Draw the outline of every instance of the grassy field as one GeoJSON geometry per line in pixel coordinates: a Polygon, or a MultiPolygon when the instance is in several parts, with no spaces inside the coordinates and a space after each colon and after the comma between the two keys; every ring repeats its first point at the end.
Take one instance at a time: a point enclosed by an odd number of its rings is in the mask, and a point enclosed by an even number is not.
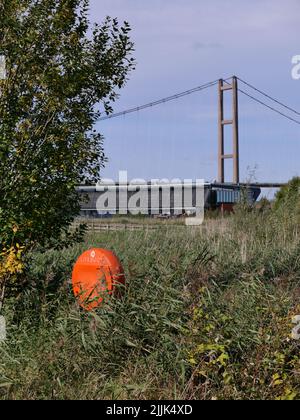
{"type": "Polygon", "coordinates": [[[182,226],[166,226],[154,231],[89,233],[84,243],[62,252],[51,251],[43,255],[35,255],[27,276],[28,286],[22,294],[7,299],[5,310],[8,324],[8,340],[0,345],[0,399],[243,399],[300,399],[300,342],[291,340],[292,317],[300,314],[300,242],[299,215],[295,209],[285,209],[281,211],[251,212],[241,207],[228,219],[209,220],[203,228],[195,229],[182,226]],[[82,251],[93,246],[106,247],[115,251],[122,261],[126,272],[127,286],[121,299],[109,299],[97,312],[85,313],[77,305],[70,290],[70,276],[73,264],[82,251]]]}

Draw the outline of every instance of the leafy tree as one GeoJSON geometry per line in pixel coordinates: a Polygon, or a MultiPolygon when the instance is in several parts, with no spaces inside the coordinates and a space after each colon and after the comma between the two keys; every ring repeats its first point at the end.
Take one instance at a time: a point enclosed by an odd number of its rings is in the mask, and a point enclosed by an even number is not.
{"type": "Polygon", "coordinates": [[[89,0],[0,0],[0,54],[6,57],[6,80],[0,80],[0,273],[0,293],[6,271],[9,275],[22,271],[18,261],[30,249],[37,246],[49,247],[68,239],[73,239],[81,232],[69,233],[69,228],[80,207],[80,198],[75,186],[85,181],[95,182],[105,161],[102,135],[93,128],[100,115],[99,108],[108,113],[112,111],[111,105],[118,96],[118,90],[123,87],[135,63],[132,57],[133,45],[130,39],[130,28],[127,22],[120,26],[116,19],[106,18],[102,24],[91,25],[88,15],[89,9],[89,0]]]}

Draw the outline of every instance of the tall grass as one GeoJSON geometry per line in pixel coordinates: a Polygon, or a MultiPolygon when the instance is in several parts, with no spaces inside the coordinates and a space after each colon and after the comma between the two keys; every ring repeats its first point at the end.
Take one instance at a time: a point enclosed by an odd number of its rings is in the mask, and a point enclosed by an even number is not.
{"type": "Polygon", "coordinates": [[[300,244],[297,212],[290,208],[274,212],[252,212],[240,207],[230,219],[210,221],[201,229],[173,226],[162,228],[158,231],[125,232],[105,232],[87,236],[85,243],[61,252],[56,251],[34,255],[26,280],[29,286],[18,296],[12,295],[8,300],[5,308],[8,326],[8,340],[0,346],[0,397],[4,399],[128,399],[175,399],[179,398],[220,399],[290,399],[299,398],[300,346],[290,339],[293,315],[300,313],[300,244]],[[73,264],[82,251],[93,246],[111,248],[121,259],[126,272],[127,286],[120,298],[107,298],[102,307],[91,313],[86,313],[78,307],[71,293],[70,278],[73,264]]]}

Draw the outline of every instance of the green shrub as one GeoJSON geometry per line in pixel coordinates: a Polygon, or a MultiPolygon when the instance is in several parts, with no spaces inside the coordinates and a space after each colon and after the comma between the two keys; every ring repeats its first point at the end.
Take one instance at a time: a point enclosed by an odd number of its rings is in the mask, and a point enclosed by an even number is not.
{"type": "Polygon", "coordinates": [[[300,200],[300,178],[298,177],[294,177],[288,184],[284,186],[277,192],[275,202],[275,208],[279,208],[283,206],[287,206],[288,208],[296,206],[299,206],[300,200]]]}

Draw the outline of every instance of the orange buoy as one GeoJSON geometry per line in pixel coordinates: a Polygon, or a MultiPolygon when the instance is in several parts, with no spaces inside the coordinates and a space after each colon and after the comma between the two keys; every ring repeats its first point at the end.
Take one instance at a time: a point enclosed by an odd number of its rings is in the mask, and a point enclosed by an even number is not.
{"type": "Polygon", "coordinates": [[[112,294],[118,284],[125,284],[124,270],[117,256],[110,250],[94,248],[83,253],[78,259],[74,267],[72,277],[73,290],[75,297],[79,300],[79,304],[85,309],[89,311],[101,305],[105,294],[112,294]]]}

